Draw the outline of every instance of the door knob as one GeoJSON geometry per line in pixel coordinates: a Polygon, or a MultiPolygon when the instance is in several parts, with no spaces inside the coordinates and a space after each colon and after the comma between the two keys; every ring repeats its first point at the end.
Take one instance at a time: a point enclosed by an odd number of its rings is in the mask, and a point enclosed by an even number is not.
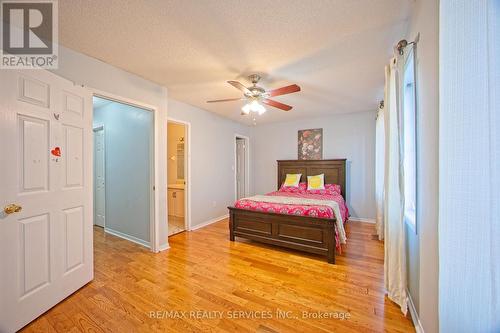
{"type": "Polygon", "coordinates": [[[7,215],[20,212],[22,209],[22,207],[18,205],[14,204],[10,204],[4,207],[4,211],[7,215]]]}

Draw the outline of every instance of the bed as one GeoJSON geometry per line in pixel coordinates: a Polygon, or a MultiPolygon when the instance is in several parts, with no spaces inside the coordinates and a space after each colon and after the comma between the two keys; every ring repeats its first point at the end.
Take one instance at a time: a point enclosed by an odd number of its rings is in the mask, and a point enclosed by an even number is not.
{"type": "MultiPolygon", "coordinates": [[[[332,200],[334,198],[317,196],[306,196],[294,194],[284,194],[280,192],[273,192],[268,194],[267,199],[258,196],[237,201],[233,206],[229,207],[229,222],[230,240],[235,242],[235,236],[274,245],[326,256],[329,263],[335,263],[335,254],[339,239],[338,231],[341,224],[343,231],[343,225],[348,216],[347,206],[343,216],[334,213],[334,204],[330,212],[327,205],[319,204],[319,200],[332,200]],[[281,198],[275,202],[268,197],[289,197],[293,199],[281,198]],[[295,205],[296,207],[284,207],[287,205],[295,205]],[[303,198],[304,205],[300,198],[303,198]]],[[[346,159],[331,159],[327,160],[277,160],[277,189],[279,190],[285,179],[287,174],[302,173],[302,179],[307,179],[308,175],[324,174],[326,184],[337,184],[340,188],[341,202],[345,204],[346,168],[346,159]]],[[[345,234],[340,241],[345,241],[345,234]]]]}

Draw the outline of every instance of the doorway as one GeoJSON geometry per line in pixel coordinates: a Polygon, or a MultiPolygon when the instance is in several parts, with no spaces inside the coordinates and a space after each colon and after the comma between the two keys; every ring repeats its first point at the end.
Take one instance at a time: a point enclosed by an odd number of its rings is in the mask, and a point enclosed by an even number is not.
{"type": "Polygon", "coordinates": [[[167,185],[168,237],[180,233],[189,229],[189,220],[188,197],[189,167],[189,153],[188,149],[189,145],[189,124],[184,122],[173,120],[169,120],[167,124],[167,185]]]}
{"type": "Polygon", "coordinates": [[[245,136],[237,135],[235,137],[235,193],[236,201],[249,195],[249,138],[245,136]]]}
{"type": "Polygon", "coordinates": [[[154,226],[154,195],[153,191],[154,177],[154,111],[102,96],[93,96],[94,160],[94,224],[103,228],[105,232],[147,247],[152,248],[154,243],[151,230],[154,226]]]}

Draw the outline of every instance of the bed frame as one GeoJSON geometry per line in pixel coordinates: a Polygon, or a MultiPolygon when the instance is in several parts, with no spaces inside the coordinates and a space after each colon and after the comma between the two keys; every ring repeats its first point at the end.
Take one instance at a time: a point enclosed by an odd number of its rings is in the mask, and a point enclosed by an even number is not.
{"type": "MultiPolygon", "coordinates": [[[[335,238],[335,218],[328,219],[252,211],[233,207],[229,207],[229,218],[230,240],[234,241],[236,236],[265,243],[322,255],[327,257],[329,263],[335,264],[335,251],[336,247],[335,238]]],[[[341,186],[342,194],[345,200],[346,172],[346,159],[331,159],[327,160],[278,160],[277,189],[284,182],[287,173],[302,173],[301,181],[306,180],[308,175],[325,174],[325,183],[333,183],[341,186]]]]}

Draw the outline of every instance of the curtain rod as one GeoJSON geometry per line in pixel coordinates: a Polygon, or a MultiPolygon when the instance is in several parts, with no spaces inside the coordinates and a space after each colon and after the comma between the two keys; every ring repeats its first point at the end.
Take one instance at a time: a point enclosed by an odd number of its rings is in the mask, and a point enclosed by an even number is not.
{"type": "Polygon", "coordinates": [[[405,39],[400,40],[397,44],[395,48],[398,51],[399,55],[403,55],[404,54],[404,50],[407,46],[412,45],[416,45],[418,42],[419,41],[420,33],[418,33],[414,41],[410,42],[409,42],[405,39]]]}

